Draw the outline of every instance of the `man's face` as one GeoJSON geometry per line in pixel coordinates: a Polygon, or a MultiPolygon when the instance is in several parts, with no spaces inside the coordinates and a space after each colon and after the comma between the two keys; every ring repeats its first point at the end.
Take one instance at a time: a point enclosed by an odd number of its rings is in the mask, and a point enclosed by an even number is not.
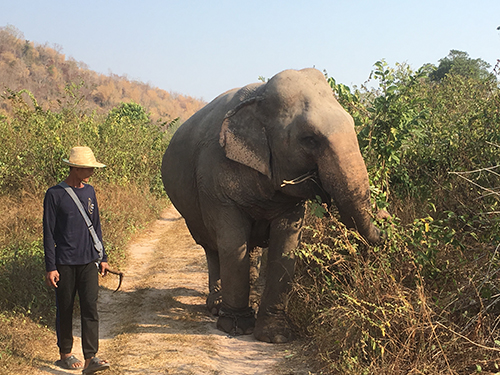
{"type": "Polygon", "coordinates": [[[94,168],[82,168],[76,167],[75,170],[77,176],[80,180],[81,181],[85,183],[88,183],[89,179],[93,174],[94,172],[94,168]]]}

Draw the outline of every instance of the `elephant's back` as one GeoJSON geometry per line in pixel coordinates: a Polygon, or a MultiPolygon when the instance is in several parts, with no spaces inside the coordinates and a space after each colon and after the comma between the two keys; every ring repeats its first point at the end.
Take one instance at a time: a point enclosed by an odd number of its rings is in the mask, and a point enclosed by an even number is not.
{"type": "Polygon", "coordinates": [[[236,90],[231,90],[215,99],[197,112],[184,123],[179,128],[174,134],[163,157],[161,170],[162,178],[166,193],[173,204],[184,218],[193,236],[198,243],[202,244],[207,241],[204,237],[205,229],[199,202],[198,169],[200,165],[199,158],[206,158],[208,154],[214,161],[224,157],[223,151],[218,142],[220,127],[236,90]]]}
{"type": "Polygon", "coordinates": [[[162,176],[165,182],[170,185],[169,181],[183,176],[185,172],[192,171],[194,179],[194,171],[196,167],[196,159],[201,150],[211,144],[218,143],[218,136],[223,119],[229,107],[229,103],[234,95],[235,90],[231,90],[215,99],[197,112],[181,125],[174,134],[163,157],[162,168],[162,176]],[[172,173],[174,178],[168,178],[172,173]]]}
{"type": "Polygon", "coordinates": [[[203,244],[211,241],[206,238],[206,229],[203,220],[203,214],[200,207],[200,190],[209,191],[216,189],[213,185],[217,183],[216,179],[210,177],[214,172],[222,170],[222,165],[228,162],[223,149],[218,142],[222,123],[227,112],[235,107],[249,95],[259,84],[231,90],[221,95],[201,109],[180,126],[173,136],[163,157],[161,170],[163,183],[167,194],[174,205],[184,218],[193,236],[198,243],[203,244]]]}

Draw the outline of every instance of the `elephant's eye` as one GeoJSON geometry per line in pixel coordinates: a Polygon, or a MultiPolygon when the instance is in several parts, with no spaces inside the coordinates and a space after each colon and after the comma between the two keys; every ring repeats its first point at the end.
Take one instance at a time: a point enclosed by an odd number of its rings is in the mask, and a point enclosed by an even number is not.
{"type": "Polygon", "coordinates": [[[301,140],[302,145],[310,149],[314,149],[318,148],[319,144],[318,140],[315,137],[311,136],[306,136],[305,138],[304,136],[301,140]]]}

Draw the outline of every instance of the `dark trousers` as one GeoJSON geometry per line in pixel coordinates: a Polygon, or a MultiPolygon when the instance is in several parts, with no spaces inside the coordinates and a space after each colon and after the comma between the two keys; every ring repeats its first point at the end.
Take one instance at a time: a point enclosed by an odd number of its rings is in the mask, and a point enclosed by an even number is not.
{"type": "Polygon", "coordinates": [[[60,277],[56,291],[56,304],[57,308],[56,321],[57,344],[61,353],[71,353],[73,344],[72,321],[73,308],[76,293],[78,293],[80,303],[81,321],[81,330],[82,346],[85,359],[93,358],[98,351],[99,327],[97,306],[98,292],[98,269],[95,263],[90,263],[86,265],[72,266],[57,265],[57,267],[60,277]]]}

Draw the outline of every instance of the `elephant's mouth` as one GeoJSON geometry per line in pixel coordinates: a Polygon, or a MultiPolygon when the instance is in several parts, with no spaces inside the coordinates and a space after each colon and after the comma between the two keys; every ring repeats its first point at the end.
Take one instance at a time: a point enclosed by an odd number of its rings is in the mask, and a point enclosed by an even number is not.
{"type": "Polygon", "coordinates": [[[330,195],[323,187],[321,181],[319,177],[318,170],[317,168],[309,171],[304,174],[297,177],[291,180],[284,180],[281,184],[282,188],[288,185],[297,185],[309,181],[313,182],[314,188],[315,196],[320,196],[322,203],[326,203],[330,207],[332,200],[330,195]]]}

